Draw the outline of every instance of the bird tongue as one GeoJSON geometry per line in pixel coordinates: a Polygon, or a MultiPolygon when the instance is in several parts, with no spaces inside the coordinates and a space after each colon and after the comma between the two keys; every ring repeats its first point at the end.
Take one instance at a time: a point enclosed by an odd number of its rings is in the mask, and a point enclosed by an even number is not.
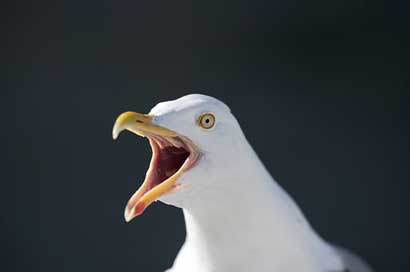
{"type": "Polygon", "coordinates": [[[183,148],[171,147],[166,147],[162,149],[161,148],[157,157],[157,169],[153,174],[155,175],[152,180],[150,188],[152,188],[161,183],[174,174],[178,171],[189,156],[189,152],[183,148]]]}

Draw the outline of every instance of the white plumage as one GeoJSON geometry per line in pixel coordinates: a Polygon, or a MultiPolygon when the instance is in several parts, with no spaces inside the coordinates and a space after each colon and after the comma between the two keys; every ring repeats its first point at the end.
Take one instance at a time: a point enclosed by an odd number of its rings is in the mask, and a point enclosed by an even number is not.
{"type": "MultiPolygon", "coordinates": [[[[200,157],[194,166],[180,175],[177,180],[178,189],[160,195],[158,200],[182,208],[185,216],[187,236],[185,242],[169,272],[219,272],[224,271],[247,272],[251,271],[266,272],[366,272],[371,271],[366,264],[346,251],[335,248],[320,238],[311,227],[298,207],[292,199],[269,174],[246,139],[236,119],[226,105],[217,99],[205,95],[193,94],[171,101],[159,103],[151,111],[152,123],[160,127],[167,128],[192,141],[200,152],[200,157]],[[205,113],[211,113],[215,118],[215,123],[211,129],[205,129],[198,124],[198,117],[205,113]]],[[[255,121],[264,123],[263,119],[255,121]]]]}

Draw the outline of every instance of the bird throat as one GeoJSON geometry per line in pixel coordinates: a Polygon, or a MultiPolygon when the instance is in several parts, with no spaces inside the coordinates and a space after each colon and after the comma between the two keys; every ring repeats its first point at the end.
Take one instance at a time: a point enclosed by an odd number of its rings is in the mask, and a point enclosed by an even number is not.
{"type": "MultiPolygon", "coordinates": [[[[189,249],[193,256],[198,256],[207,260],[209,267],[203,271],[285,271],[312,272],[322,271],[317,263],[324,256],[329,259],[333,258],[337,267],[338,261],[323,241],[313,230],[296,204],[280,186],[274,181],[260,161],[256,158],[257,163],[248,168],[245,175],[235,177],[235,186],[228,188],[218,188],[204,197],[201,201],[206,201],[206,205],[193,205],[184,211],[187,235],[184,249],[189,249]],[[262,264],[266,264],[266,270],[260,270],[262,264]],[[299,269],[303,263],[304,271],[299,269]],[[282,264],[287,270],[282,270],[282,264]],[[295,270],[288,270],[292,266],[295,270]]],[[[226,183],[220,181],[221,186],[226,183]]]]}

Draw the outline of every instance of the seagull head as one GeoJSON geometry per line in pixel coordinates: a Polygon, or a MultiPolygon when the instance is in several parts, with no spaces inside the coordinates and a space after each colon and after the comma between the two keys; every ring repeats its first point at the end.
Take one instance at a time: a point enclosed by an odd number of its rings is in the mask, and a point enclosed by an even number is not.
{"type": "Polygon", "coordinates": [[[122,131],[126,130],[143,137],[147,138],[152,149],[152,158],[143,183],[130,199],[125,209],[125,218],[127,222],[139,215],[154,201],[159,200],[168,204],[183,208],[188,208],[195,203],[200,202],[206,191],[211,191],[220,186],[216,181],[225,180],[230,180],[227,176],[224,180],[224,173],[239,171],[232,158],[238,153],[245,138],[238,123],[226,105],[217,99],[209,96],[197,94],[191,94],[178,99],[159,103],[147,114],[128,111],[121,114],[117,117],[113,129],[113,138],[116,139],[122,131]]]}

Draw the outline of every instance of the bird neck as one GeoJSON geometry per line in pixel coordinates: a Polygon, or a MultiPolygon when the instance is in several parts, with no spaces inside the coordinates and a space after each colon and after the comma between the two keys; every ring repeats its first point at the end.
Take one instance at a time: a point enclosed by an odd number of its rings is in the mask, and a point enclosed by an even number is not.
{"type": "MultiPolygon", "coordinates": [[[[262,164],[250,146],[245,152],[249,152],[242,158],[250,158],[237,167],[243,171],[230,171],[234,173],[240,173],[213,183],[216,184],[208,194],[204,192],[197,204],[193,203],[190,207],[184,210],[187,234],[185,246],[191,249],[197,256],[211,260],[209,265],[221,271],[244,271],[237,267],[241,262],[241,258],[246,258],[247,271],[253,271],[252,264],[259,269],[261,263],[267,265],[267,270],[276,271],[281,269],[282,264],[287,268],[292,267],[292,263],[299,262],[298,268],[300,272],[300,262],[304,265],[307,271],[323,271],[318,269],[318,260],[324,256],[334,263],[338,261],[325,243],[314,232],[296,204],[288,195],[273,179],[262,164]],[[230,178],[235,182],[226,182],[230,178]]],[[[330,267],[337,267],[336,263],[330,267]]]]}

